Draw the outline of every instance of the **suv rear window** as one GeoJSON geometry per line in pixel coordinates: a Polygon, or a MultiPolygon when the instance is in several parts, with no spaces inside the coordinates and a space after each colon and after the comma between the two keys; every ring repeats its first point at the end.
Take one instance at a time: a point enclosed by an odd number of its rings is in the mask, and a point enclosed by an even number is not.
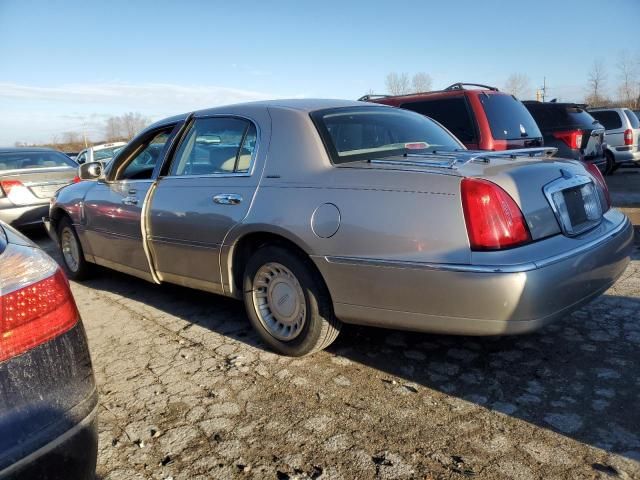
{"type": "Polygon", "coordinates": [[[521,102],[511,95],[499,94],[488,94],[483,92],[479,97],[488,119],[493,138],[497,140],[512,140],[516,139],[542,137],[541,133],[531,114],[521,102]]]}
{"type": "Polygon", "coordinates": [[[524,103],[541,129],[551,129],[572,128],[576,127],[592,129],[594,126],[595,119],[585,110],[575,105],[536,104],[524,103]]]}
{"type": "Polygon", "coordinates": [[[438,151],[449,152],[465,148],[457,140],[441,127],[426,117],[406,110],[384,107],[343,107],[312,112],[311,116],[323,139],[333,163],[337,164],[346,162],[368,160],[393,156],[403,158],[404,153],[429,154],[438,151]]]}
{"type": "Polygon", "coordinates": [[[449,130],[459,139],[464,143],[473,143],[477,142],[476,129],[467,107],[466,101],[464,97],[453,98],[413,102],[403,104],[399,107],[425,115],[434,119],[440,123],[449,130]]]}
{"type": "Polygon", "coordinates": [[[591,111],[590,114],[600,122],[604,126],[606,130],[613,130],[618,129],[622,127],[622,123],[621,119],[619,115],[616,111],[591,111]]]}
{"type": "Polygon", "coordinates": [[[631,124],[631,127],[634,129],[640,128],[640,122],[638,118],[635,113],[630,110],[625,109],[624,111],[631,124]]]}

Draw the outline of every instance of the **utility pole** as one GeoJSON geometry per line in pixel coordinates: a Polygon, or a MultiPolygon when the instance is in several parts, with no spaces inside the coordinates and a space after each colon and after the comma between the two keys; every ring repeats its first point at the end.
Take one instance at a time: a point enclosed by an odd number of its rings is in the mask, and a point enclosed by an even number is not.
{"type": "Polygon", "coordinates": [[[543,77],[543,85],[541,91],[542,89],[542,100],[544,103],[546,96],[546,88],[547,90],[546,83],[546,77],[547,76],[543,77]]]}

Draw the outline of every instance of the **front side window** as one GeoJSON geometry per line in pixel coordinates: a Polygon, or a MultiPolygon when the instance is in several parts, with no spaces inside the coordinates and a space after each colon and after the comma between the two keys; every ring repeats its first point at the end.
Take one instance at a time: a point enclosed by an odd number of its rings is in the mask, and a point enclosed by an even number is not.
{"type": "Polygon", "coordinates": [[[414,153],[418,154],[439,152],[447,152],[463,149],[465,147],[444,129],[426,117],[406,110],[386,107],[344,107],[313,112],[311,116],[325,142],[333,163],[341,163],[394,156],[405,158],[404,154],[414,153]]]}
{"type": "Polygon", "coordinates": [[[20,152],[0,153],[0,171],[11,170],[38,169],[62,167],[66,167],[77,168],[77,164],[65,155],[57,152],[41,151],[30,151],[20,152]]]}
{"type": "Polygon", "coordinates": [[[490,94],[483,92],[478,96],[486,114],[492,135],[495,140],[512,140],[532,138],[540,138],[542,135],[537,125],[532,116],[524,105],[513,96],[504,94],[490,94]]]}
{"type": "Polygon", "coordinates": [[[116,177],[117,180],[127,179],[132,180],[144,180],[152,178],[154,169],[158,161],[162,158],[162,154],[165,146],[171,135],[172,127],[168,127],[167,129],[157,132],[141,144],[137,148],[124,166],[119,169],[120,170],[116,177]]]}
{"type": "Polygon", "coordinates": [[[189,175],[193,176],[238,173],[245,173],[249,171],[256,144],[257,131],[255,125],[247,120],[229,117],[198,118],[194,121],[179,147],[174,157],[169,174],[176,176],[189,175]]]}
{"type": "Polygon", "coordinates": [[[461,97],[433,100],[414,102],[401,105],[401,107],[427,116],[436,120],[449,130],[460,140],[465,143],[472,143],[477,142],[474,123],[469,113],[465,98],[461,97]]]}

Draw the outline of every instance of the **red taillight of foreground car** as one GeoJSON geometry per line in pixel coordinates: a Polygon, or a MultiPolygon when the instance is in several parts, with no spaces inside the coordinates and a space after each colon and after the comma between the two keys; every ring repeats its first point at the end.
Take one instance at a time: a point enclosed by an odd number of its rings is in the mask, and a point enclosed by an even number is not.
{"type": "Polygon", "coordinates": [[[553,136],[557,139],[561,140],[571,149],[580,149],[582,144],[583,136],[583,130],[570,130],[568,131],[562,131],[553,133],[553,136]]]}
{"type": "Polygon", "coordinates": [[[472,250],[498,250],[517,246],[529,243],[532,239],[522,213],[515,201],[499,186],[486,180],[469,178],[464,178],[461,184],[462,205],[470,244],[472,250]]]}
{"type": "Polygon", "coordinates": [[[2,273],[0,280],[0,362],[19,355],[50,340],[71,329],[78,321],[79,315],[65,275],[49,257],[41,251],[34,248],[10,244],[0,256],[0,269],[2,273]]]}
{"type": "Polygon", "coordinates": [[[627,145],[633,145],[633,130],[629,129],[626,129],[624,133],[624,144],[627,145]]]}
{"type": "Polygon", "coordinates": [[[611,206],[611,202],[610,193],[604,177],[599,169],[595,164],[589,163],[584,163],[585,167],[594,179],[602,191],[603,195],[606,205],[603,205],[602,208],[603,213],[609,210],[611,206]]]}

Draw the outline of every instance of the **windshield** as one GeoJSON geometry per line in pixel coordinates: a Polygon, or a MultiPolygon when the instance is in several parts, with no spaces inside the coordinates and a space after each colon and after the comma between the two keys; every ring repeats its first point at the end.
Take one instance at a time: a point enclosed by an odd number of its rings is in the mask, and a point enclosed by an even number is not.
{"type": "Polygon", "coordinates": [[[421,154],[464,149],[463,145],[444,129],[426,117],[409,111],[384,107],[347,107],[318,111],[311,115],[325,142],[333,163],[341,163],[408,154],[421,154]]]}
{"type": "Polygon", "coordinates": [[[107,148],[94,151],[94,161],[109,159],[114,157],[124,146],[116,146],[118,147],[107,148]]]}
{"type": "Polygon", "coordinates": [[[541,137],[541,133],[536,123],[531,115],[524,105],[514,97],[510,95],[500,94],[490,94],[482,93],[479,97],[485,111],[489,123],[493,138],[496,140],[510,140],[541,137]]]}
{"type": "Polygon", "coordinates": [[[61,153],[53,151],[28,151],[22,152],[17,151],[6,153],[0,153],[0,171],[44,168],[67,167],[77,168],[77,164],[65,155],[61,153]]]}

